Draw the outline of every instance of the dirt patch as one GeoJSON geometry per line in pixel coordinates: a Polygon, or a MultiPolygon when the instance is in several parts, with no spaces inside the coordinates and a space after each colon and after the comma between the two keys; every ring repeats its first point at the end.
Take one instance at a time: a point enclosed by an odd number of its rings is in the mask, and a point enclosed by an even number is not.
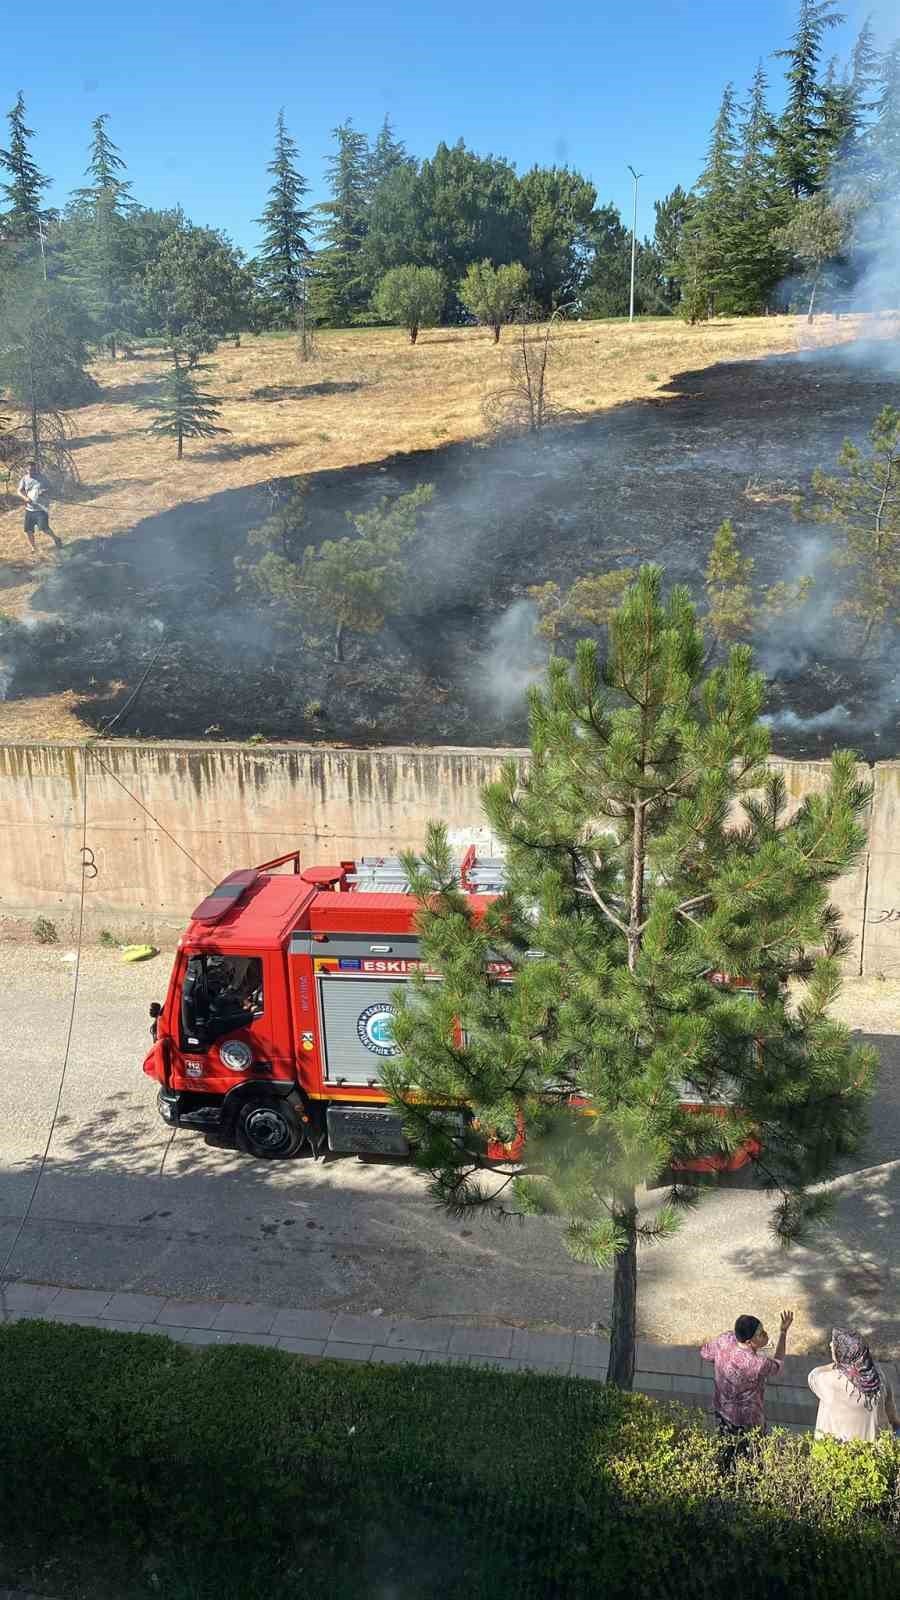
{"type": "Polygon", "coordinates": [[[730,515],[760,588],[815,565],[817,603],[802,636],[793,620],[761,642],[775,748],[784,755],[817,757],[844,741],[870,759],[896,753],[897,701],[891,635],[880,658],[861,664],[831,620],[838,587],[820,529],[796,522],[788,495],[807,484],[813,466],[832,462],[844,437],[862,438],[880,406],[900,399],[896,346],[844,354],[823,350],[687,370],[643,403],[623,405],[561,430],[537,449],[523,442],[452,444],[314,474],[308,499],[310,538],[316,540],[345,532],[345,515],[426,481],[436,485],[413,555],[407,611],[376,636],[353,641],[351,660],[336,666],[326,625],[305,630],[237,586],[236,558],[245,552],[246,532],[267,513],[261,484],[232,488],[148,517],[121,535],[76,541],[33,591],[30,616],[6,642],[11,717],[17,702],[74,689],[76,714],[93,728],[121,710],[152,660],[150,675],[114,731],[165,737],[322,738],[361,742],[514,744],[525,740],[524,687],[542,665],[523,597],[528,585],[651,560],[698,592],[713,530],[730,515]]]}

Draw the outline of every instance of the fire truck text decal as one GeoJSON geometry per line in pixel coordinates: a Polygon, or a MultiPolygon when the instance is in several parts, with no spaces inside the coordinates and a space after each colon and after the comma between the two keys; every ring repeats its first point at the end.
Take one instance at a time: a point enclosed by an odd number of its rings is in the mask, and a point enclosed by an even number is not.
{"type": "Polygon", "coordinates": [[[398,1056],[401,1052],[394,1040],[393,1031],[393,1019],[396,1014],[396,1007],[385,1002],[377,1002],[365,1008],[359,1016],[357,1023],[357,1035],[363,1046],[373,1053],[381,1057],[389,1057],[398,1056]]]}

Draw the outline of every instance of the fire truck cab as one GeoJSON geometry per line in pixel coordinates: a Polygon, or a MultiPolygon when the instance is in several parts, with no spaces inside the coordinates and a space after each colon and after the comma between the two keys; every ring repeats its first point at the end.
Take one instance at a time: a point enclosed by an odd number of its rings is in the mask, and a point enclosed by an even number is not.
{"type": "MultiPolygon", "coordinates": [[[[380,1085],[383,1060],[398,1053],[392,1034],[393,993],[422,963],[415,919],[417,906],[399,859],[375,858],[302,869],[298,852],[256,867],[230,873],[196,909],[179,945],[166,999],[152,1008],[154,1043],[142,1070],[159,1082],[158,1109],[168,1124],[216,1132],[259,1157],[288,1157],[306,1142],[340,1152],[407,1154],[401,1120],[380,1085]]],[[[502,862],[478,860],[472,847],[462,862],[461,879],[476,912],[502,889],[502,862]]]]}
{"type": "MultiPolygon", "coordinates": [[[[409,1149],[400,1118],[381,1085],[383,1061],[399,1053],[393,1037],[394,992],[424,965],[415,924],[417,906],[400,859],[375,857],[302,869],[298,851],[253,868],[232,872],[198,905],[178,948],[165,1001],[151,1005],[153,1045],[142,1067],[159,1084],[158,1109],[168,1125],[202,1130],[263,1159],[291,1157],[305,1145],[343,1153],[405,1155],[409,1149]]],[[[476,915],[504,888],[504,862],[478,858],[472,846],[461,862],[460,880],[476,915]]],[[[714,1155],[688,1165],[704,1171],[744,1164],[750,1149],[729,1160],[714,1155]]],[[[522,1150],[522,1129],[513,1144],[491,1143],[487,1155],[510,1161],[522,1150]]],[[[491,969],[499,982],[512,974],[508,965],[498,960],[491,969]]]]}

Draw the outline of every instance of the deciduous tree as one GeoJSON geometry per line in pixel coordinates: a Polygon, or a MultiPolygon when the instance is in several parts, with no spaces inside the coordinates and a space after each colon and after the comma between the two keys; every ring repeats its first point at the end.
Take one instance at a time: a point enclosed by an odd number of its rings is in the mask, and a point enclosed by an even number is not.
{"type": "Polygon", "coordinates": [[[374,299],[374,308],[378,316],[386,322],[401,325],[408,330],[411,344],[416,342],[420,328],[432,326],[439,322],[445,294],[445,283],[440,273],[434,267],[417,267],[409,265],[395,268],[387,272],[379,284],[374,299]]]}
{"type": "Polygon", "coordinates": [[[499,343],[502,325],[511,319],[518,307],[524,305],[529,292],[529,278],[524,266],[518,263],[497,267],[487,260],[470,266],[460,285],[459,296],[464,306],[484,325],[492,329],[495,343],[499,343]]]}
{"type": "Polygon", "coordinates": [[[538,1211],[564,1218],[566,1248],[577,1261],[614,1269],[608,1381],[630,1388],[634,1371],[638,1248],[676,1232],[690,1190],[678,1179],[662,1205],[642,1187],[662,1170],[705,1153],[729,1154],[759,1130],[758,1168],[778,1197],[771,1226],[782,1243],[798,1240],[827,1213],[830,1197],[818,1185],[860,1140],[874,1061],[828,1013],[840,987],[839,958],[849,943],[828,900],[829,885],[856,861],[866,838],[860,820],[871,796],[848,752],[834,755],[829,786],[789,817],[783,775],[764,771],[769,736],[759,720],[765,687],[744,646],[704,678],[704,641],[683,588],[663,600],[660,569],[644,568],[611,623],[605,660],[591,641],[579,644],[575,665],[551,660],[548,687],[531,693],[531,762],[525,771],[513,760],[483,793],[484,812],[508,859],[508,892],[482,915],[460,890],[442,827],[432,827],[426,855],[405,862],[420,905],[421,953],[442,982],[413,978],[410,995],[398,995],[394,1033],[403,1055],[385,1063],[384,1076],[441,1202],[455,1215],[538,1211]],[[528,1138],[521,1161],[488,1162],[488,1140],[509,1140],[521,1117],[528,1138]],[[732,992],[709,980],[716,971],[752,982],[752,992],[732,992]],[[489,970],[498,959],[509,963],[510,981],[499,984],[489,970]],[[448,1118],[453,1107],[471,1108],[473,1120],[448,1118]],[[720,1106],[723,1113],[687,1111],[685,1105],[720,1106]],[[805,984],[796,1000],[788,993],[794,979],[805,984]]]}

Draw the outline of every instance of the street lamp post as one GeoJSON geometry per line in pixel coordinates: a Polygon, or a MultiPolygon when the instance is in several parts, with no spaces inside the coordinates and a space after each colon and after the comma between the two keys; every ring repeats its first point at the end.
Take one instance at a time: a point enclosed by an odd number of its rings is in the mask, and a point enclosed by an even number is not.
{"type": "Polygon", "coordinates": [[[629,164],[627,169],[631,172],[634,182],[632,239],[630,289],[630,301],[629,322],[632,323],[634,319],[634,294],[635,276],[637,199],[638,181],[644,174],[637,173],[633,167],[629,164]]]}

